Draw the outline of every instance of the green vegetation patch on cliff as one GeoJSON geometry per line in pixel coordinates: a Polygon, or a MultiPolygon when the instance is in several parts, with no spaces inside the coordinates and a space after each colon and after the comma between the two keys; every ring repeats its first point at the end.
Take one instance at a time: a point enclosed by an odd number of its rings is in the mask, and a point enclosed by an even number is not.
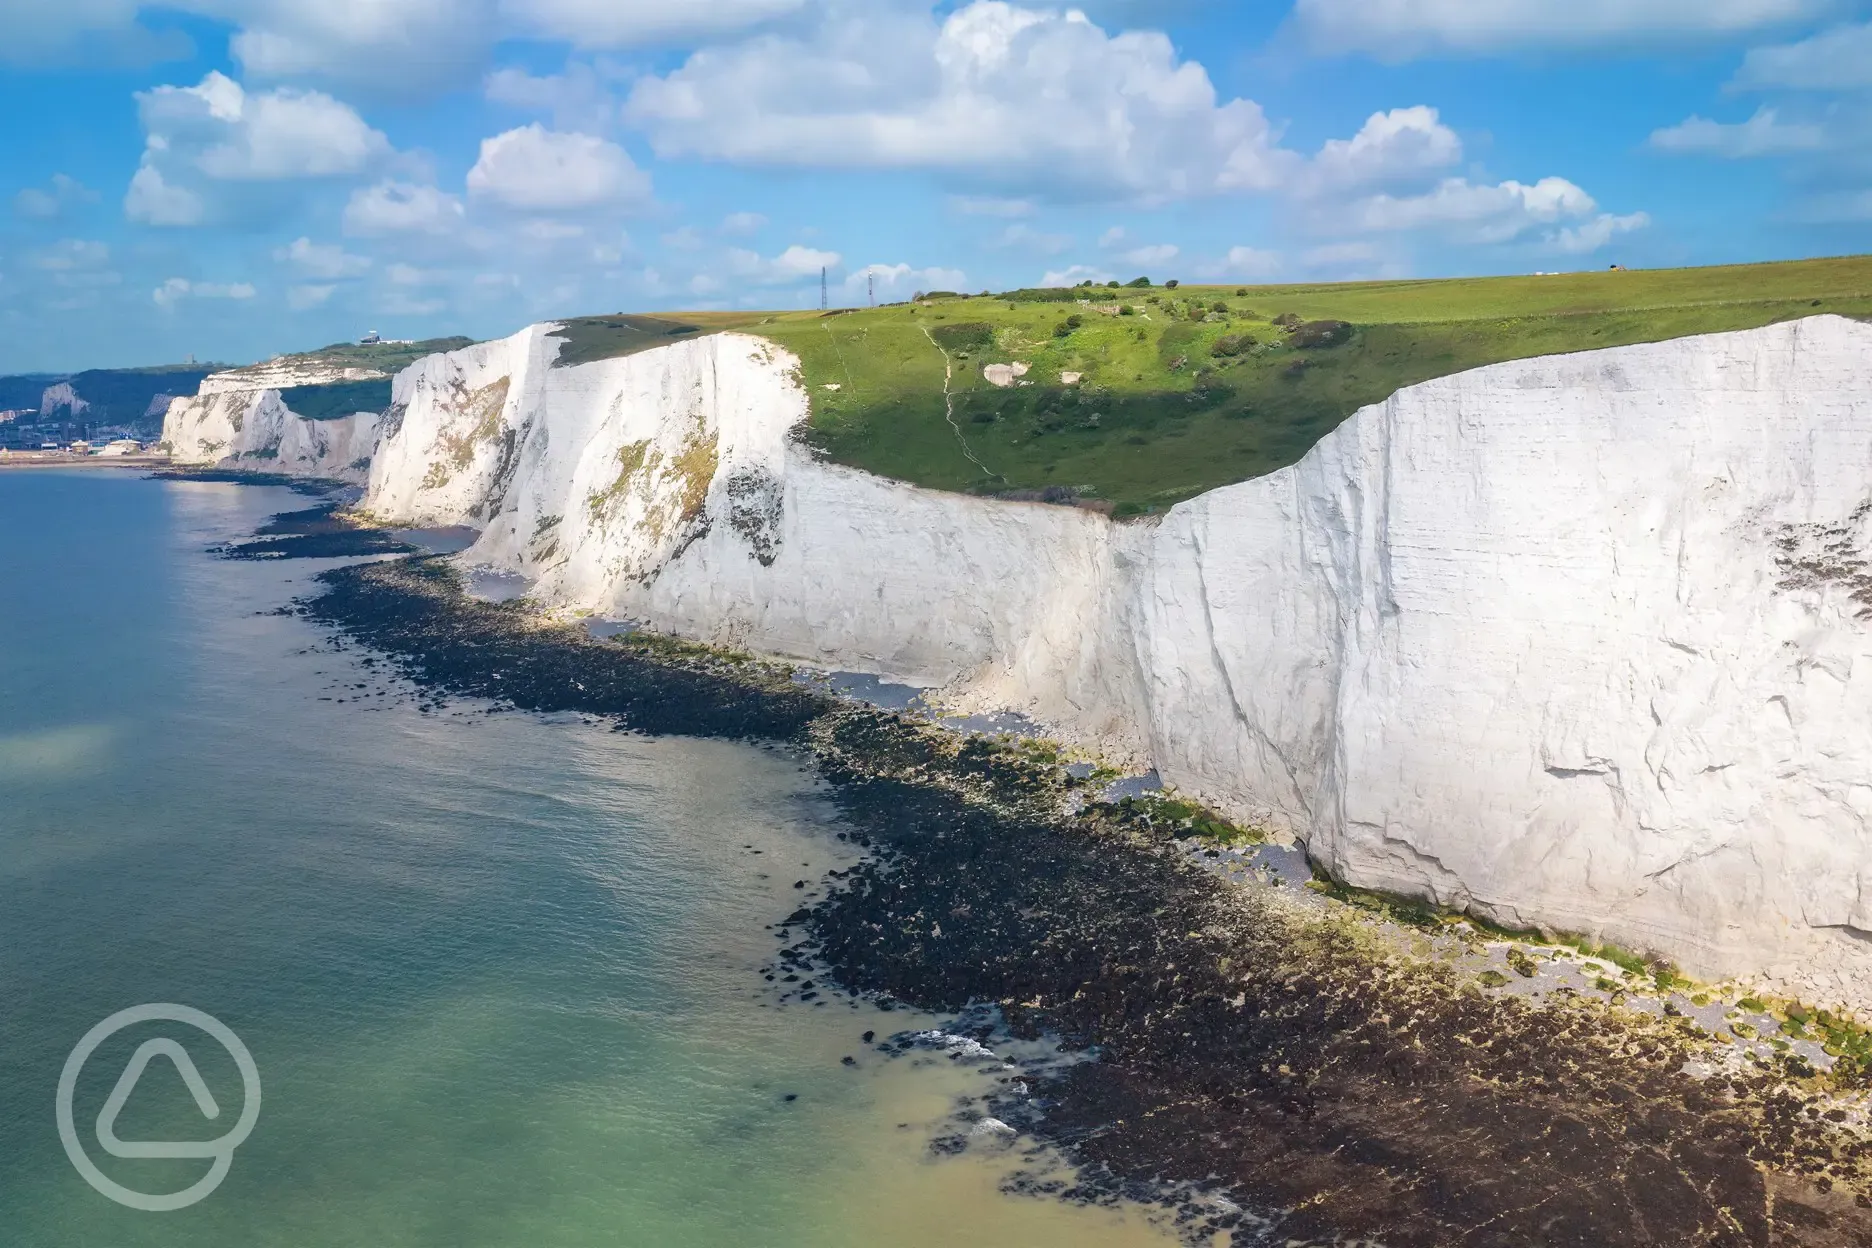
{"type": "Polygon", "coordinates": [[[1350,414],[1407,386],[1490,363],[1760,326],[1826,312],[1872,317],[1872,256],[1718,268],[1472,279],[1259,287],[1079,288],[1039,302],[1029,292],[850,311],[691,318],[706,329],[738,328],[770,338],[798,355],[812,404],[809,439],[828,458],[892,478],[953,491],[1102,500],[1121,515],[1154,512],[1209,489],[1266,474],[1293,463],[1350,414]],[[1027,366],[1017,377],[988,366],[1027,366]]]}
{"type": "Polygon", "coordinates": [[[553,367],[566,367],[631,355],[711,332],[688,318],[620,314],[615,315],[575,318],[558,323],[553,335],[563,342],[553,367]]]}
{"type": "Polygon", "coordinates": [[[317,421],[342,418],[361,412],[381,412],[391,405],[392,383],[388,377],[383,379],[293,387],[280,391],[282,400],[291,411],[305,419],[317,421]]]}

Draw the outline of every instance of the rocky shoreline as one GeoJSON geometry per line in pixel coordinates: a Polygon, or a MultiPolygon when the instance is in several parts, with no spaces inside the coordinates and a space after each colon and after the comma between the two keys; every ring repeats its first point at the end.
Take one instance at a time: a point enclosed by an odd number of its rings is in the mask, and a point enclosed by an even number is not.
{"type": "MultiPolygon", "coordinates": [[[[957,1016],[949,1044],[1043,1041],[1083,1060],[1032,1062],[964,1116],[965,1129],[933,1150],[1020,1140],[1037,1161],[1010,1190],[1083,1202],[1140,1201],[1170,1210],[1190,1242],[1254,1244],[1872,1245],[1872,1049],[1864,1031],[1828,1033],[1849,1047],[1794,1046],[1702,1019],[1667,979],[1577,980],[1613,967],[1586,957],[1557,979],[1519,944],[1502,953],[1500,934],[1320,884],[1296,888],[1292,871],[1251,870],[1253,856],[1214,845],[1241,833],[1173,800],[1098,801],[1090,781],[1045,741],[963,735],[924,720],[843,701],[784,666],[637,631],[599,640],[522,602],[477,602],[446,558],[414,556],[323,571],[317,596],[288,608],[380,653],[433,699],[466,695],[529,711],[574,711],[612,718],[622,730],[792,743],[817,765],[866,860],[826,881],[785,923],[774,974],[785,1000],[840,991],[957,1016]],[[1043,1160],[1063,1156],[1075,1169],[1067,1180],[1043,1160]]],[[[397,535],[360,526],[330,503],[285,515],[221,554],[238,559],[402,554],[397,535]]]]}
{"type": "Polygon", "coordinates": [[[1562,990],[1537,999],[1504,993],[1386,916],[1288,889],[1231,882],[1189,854],[1190,821],[1159,802],[1098,804],[1043,743],[966,738],[919,721],[844,703],[798,683],[787,668],[641,633],[601,641],[517,603],[474,602],[446,560],[412,559],[348,566],[321,573],[322,594],[296,609],[389,657],[404,675],[439,694],[493,698],[521,709],[604,714],[626,730],[795,742],[817,762],[856,840],[874,852],[787,919],[781,963],[819,986],[971,1017],[976,1039],[1045,1037],[1095,1058],[1023,1076],[979,1112],[1076,1164],[1078,1181],[1037,1180],[1025,1190],[1080,1200],[1141,1199],[1171,1206],[1193,1239],[1225,1232],[1235,1243],[1872,1245],[1864,1066],[1848,1061],[1825,1073],[1794,1051],[1745,1052],[1674,1013],[1562,990]]]}

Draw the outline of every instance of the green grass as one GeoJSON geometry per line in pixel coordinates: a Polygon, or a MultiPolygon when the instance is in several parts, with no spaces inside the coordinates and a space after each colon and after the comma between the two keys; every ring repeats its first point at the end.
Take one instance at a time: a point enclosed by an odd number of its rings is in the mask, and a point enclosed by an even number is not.
{"type": "Polygon", "coordinates": [[[553,367],[565,367],[633,354],[709,332],[694,318],[643,316],[620,313],[612,316],[574,318],[561,323],[561,328],[554,334],[563,341],[553,367]]]}
{"type": "Polygon", "coordinates": [[[566,322],[560,365],[624,355],[698,333],[735,329],[767,337],[797,354],[812,407],[807,439],[831,460],[932,488],[1089,502],[1124,516],[1151,513],[1218,486],[1260,476],[1294,463],[1352,412],[1409,385],[1494,362],[1760,326],[1824,311],[1872,318],[1872,256],[1718,268],[1299,286],[1082,289],[1078,297],[1135,310],[1118,316],[1072,301],[972,296],[833,313],[700,313],[582,318],[566,322]],[[1296,322],[1349,321],[1350,341],[1308,349],[1296,322]],[[986,381],[984,364],[1028,364],[1021,384],[1001,389],[986,381]],[[1078,384],[1064,384],[1061,373],[1082,373],[1078,384]],[[945,350],[951,374],[945,406],[945,350]]]}
{"type": "Polygon", "coordinates": [[[406,343],[379,343],[375,344],[339,343],[282,358],[290,361],[379,370],[390,376],[418,360],[432,354],[458,350],[474,344],[475,339],[457,336],[406,343]]]}
{"type": "Polygon", "coordinates": [[[358,412],[380,412],[391,406],[392,386],[389,378],[377,380],[294,387],[281,390],[281,398],[289,409],[306,420],[322,420],[342,418],[358,412]]]}

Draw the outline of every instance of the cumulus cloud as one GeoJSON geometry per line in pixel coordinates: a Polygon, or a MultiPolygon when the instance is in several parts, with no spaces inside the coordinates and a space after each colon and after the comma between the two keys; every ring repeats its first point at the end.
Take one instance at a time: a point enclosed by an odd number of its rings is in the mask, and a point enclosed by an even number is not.
{"type": "Polygon", "coordinates": [[[1648,214],[1640,212],[1624,215],[1602,214],[1581,226],[1561,228],[1550,237],[1549,242],[1559,250],[1571,254],[1583,254],[1598,250],[1606,245],[1619,235],[1648,227],[1651,222],[1648,214]]]}
{"type": "Polygon", "coordinates": [[[502,0],[502,10],[514,26],[539,36],[568,40],[582,47],[629,47],[717,37],[798,13],[807,7],[807,0],[545,0],[502,0]]]}
{"type": "Polygon", "coordinates": [[[257,292],[252,285],[244,282],[230,284],[200,283],[177,277],[168,279],[152,293],[153,300],[159,306],[169,311],[186,298],[244,300],[253,298],[257,292]]]}
{"type": "Polygon", "coordinates": [[[919,291],[940,290],[962,291],[967,287],[966,274],[960,270],[938,267],[916,268],[903,262],[895,265],[871,264],[848,275],[841,287],[852,297],[866,294],[874,282],[876,295],[881,302],[902,300],[919,291]]]}
{"type": "Polygon", "coordinates": [[[1374,195],[1355,204],[1352,217],[1360,229],[1377,232],[1435,229],[1464,242],[1497,243],[1513,240],[1538,226],[1587,216],[1598,208],[1593,198],[1570,181],[1550,176],[1530,185],[1511,180],[1495,185],[1475,184],[1463,178],[1446,179],[1430,192],[1412,196],[1374,195]]]}
{"type": "Polygon", "coordinates": [[[384,135],[368,126],[352,108],[321,92],[290,89],[253,93],[213,70],[195,87],[160,86],[137,95],[140,116],[146,135],[145,163],[191,168],[217,180],[267,180],[357,174],[392,151],[384,135]]]}
{"type": "Polygon", "coordinates": [[[517,68],[503,68],[489,75],[483,84],[486,97],[492,102],[526,112],[548,115],[557,129],[597,133],[608,132],[617,123],[619,107],[616,92],[620,86],[620,75],[614,70],[575,60],[561,74],[536,76],[517,68]]]}
{"type": "Polygon", "coordinates": [[[145,164],[133,176],[125,197],[124,210],[130,219],[158,226],[189,226],[201,223],[206,218],[206,206],[202,196],[185,187],[170,185],[156,166],[145,164]]]}
{"type": "Polygon", "coordinates": [[[751,250],[731,249],[727,256],[730,270],[737,278],[756,283],[777,285],[817,276],[821,270],[836,268],[843,258],[836,252],[825,251],[794,244],[776,257],[766,258],[751,250]]]}
{"type": "Polygon", "coordinates": [[[207,17],[234,25],[230,50],[249,77],[328,80],[379,94],[423,94],[474,80],[498,42],[512,37],[566,40],[581,48],[622,48],[718,37],[785,18],[809,6],[809,0],[469,0],[151,0],[0,0],[0,59],[36,65],[48,56],[82,52],[87,62],[188,55],[189,39],[178,32],[153,33],[138,23],[139,14],[158,9],[207,17]]]}
{"type": "Polygon", "coordinates": [[[618,144],[587,134],[550,131],[536,123],[482,140],[479,158],[467,176],[469,194],[515,209],[544,212],[585,209],[649,199],[650,179],[618,144]]]}
{"type": "Polygon", "coordinates": [[[1297,0],[1293,20],[1315,45],[1331,51],[1368,53],[1386,60],[1428,53],[1489,53],[1558,47],[1583,48],[1685,36],[1723,36],[1762,30],[1813,17],[1832,7],[1831,0],[1572,0],[1568,3],[1544,0],[1297,0]]]}
{"type": "Polygon", "coordinates": [[[143,157],[126,195],[125,211],[132,218],[152,225],[197,225],[213,215],[213,210],[254,195],[258,184],[313,178],[332,178],[361,174],[393,154],[388,140],[346,105],[321,92],[290,89],[254,93],[218,72],[211,72],[194,87],[160,86],[136,95],[145,138],[143,157]]]}
{"type": "Polygon", "coordinates": [[[287,247],[275,251],[274,258],[289,265],[309,278],[324,280],[335,280],[360,276],[371,268],[372,262],[369,257],[348,253],[339,244],[315,244],[307,237],[300,237],[287,247]]]}
{"type": "Polygon", "coordinates": [[[1039,283],[1040,287],[1067,287],[1076,286],[1087,281],[1103,284],[1115,280],[1110,272],[1094,267],[1082,265],[1073,265],[1064,270],[1046,272],[1039,283]]]}
{"type": "Polygon", "coordinates": [[[1848,91],[1872,88],[1872,23],[1843,25],[1796,43],[1751,49],[1731,84],[1739,88],[1817,91],[1848,91]]]}
{"type": "Polygon", "coordinates": [[[343,227],[346,235],[375,236],[398,234],[449,234],[460,228],[465,222],[465,211],[460,199],[430,185],[392,180],[388,180],[352,192],[344,212],[343,227]]]}
{"type": "Polygon", "coordinates": [[[322,79],[381,94],[419,94],[471,79],[499,36],[495,0],[229,0],[178,0],[175,6],[235,21],[240,27],[229,45],[247,75],[262,78],[322,79]]]}
{"type": "Polygon", "coordinates": [[[1312,160],[1307,181],[1309,190],[1315,193],[1409,180],[1459,163],[1464,149],[1458,135],[1442,123],[1437,109],[1420,105],[1371,114],[1353,138],[1328,140],[1312,160]]]}
{"type": "Polygon", "coordinates": [[[1762,107],[1746,122],[1727,125],[1695,115],[1675,126],[1654,131],[1650,137],[1650,145],[1658,150],[1679,154],[1701,154],[1733,159],[1751,158],[1817,150],[1828,145],[1824,128],[1816,125],[1781,122],[1775,109],[1762,107]]]}
{"type": "Polygon", "coordinates": [[[16,215],[26,218],[41,220],[55,220],[65,215],[72,208],[82,203],[97,200],[97,194],[75,179],[63,173],[55,173],[46,187],[28,187],[21,190],[14,196],[13,205],[16,215]]]}
{"type": "Polygon", "coordinates": [[[723,233],[731,235],[748,235],[756,233],[767,224],[767,218],[761,214],[753,212],[735,212],[725,217],[720,228],[723,233]]]}
{"type": "Polygon", "coordinates": [[[977,0],[937,23],[927,14],[888,6],[823,21],[806,37],[768,35],[698,52],[672,73],[640,79],[626,103],[625,116],[648,134],[659,155],[699,157],[752,164],[932,170],[1027,197],[1071,198],[1092,195],[1162,200],[1227,191],[1271,190],[1299,160],[1280,148],[1260,106],[1245,99],[1221,100],[1202,65],[1180,59],[1167,37],[1150,31],[1109,35],[1079,11],[1035,11],[995,0],[977,0]]]}

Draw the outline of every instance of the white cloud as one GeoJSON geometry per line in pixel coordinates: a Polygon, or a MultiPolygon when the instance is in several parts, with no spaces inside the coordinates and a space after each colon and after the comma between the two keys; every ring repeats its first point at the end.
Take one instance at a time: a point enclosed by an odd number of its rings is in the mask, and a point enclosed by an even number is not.
{"type": "Polygon", "coordinates": [[[808,6],[805,0],[533,0],[502,0],[502,10],[515,27],[540,36],[566,40],[585,47],[618,47],[652,45],[713,38],[796,13],[808,6]]]}
{"type": "Polygon", "coordinates": [[[648,199],[651,180],[620,146],[592,135],[548,131],[536,123],[482,140],[479,159],[467,176],[469,194],[518,209],[533,211],[578,210],[648,199]]]}
{"type": "Polygon", "coordinates": [[[966,274],[959,270],[938,267],[916,268],[903,263],[893,265],[871,264],[850,274],[841,285],[853,297],[864,296],[874,281],[877,299],[886,302],[904,299],[919,291],[941,290],[962,291],[967,287],[966,274]]]}
{"type": "Polygon", "coordinates": [[[1308,190],[1317,192],[1408,180],[1458,163],[1462,156],[1462,143],[1456,133],[1440,122],[1438,110],[1421,105],[1372,114],[1352,138],[1327,141],[1311,162],[1308,190]]]}
{"type": "Polygon", "coordinates": [[[1570,0],[1566,4],[1553,0],[1297,0],[1293,19],[1316,45],[1334,51],[1363,52],[1388,60],[1431,52],[1490,53],[1514,50],[1614,46],[1673,37],[1731,35],[1771,28],[1817,15],[1832,7],[1831,0],[1570,0]]]}
{"type": "Polygon", "coordinates": [[[733,275],[745,280],[766,284],[783,284],[809,277],[817,277],[822,269],[837,268],[842,258],[838,253],[814,249],[794,244],[779,255],[770,259],[762,257],[756,252],[744,249],[731,249],[726,256],[733,275]]]}
{"type": "Polygon", "coordinates": [[[152,296],[157,305],[165,309],[172,309],[185,298],[245,300],[253,298],[257,292],[252,285],[244,282],[231,284],[199,283],[181,278],[170,278],[154,291],[152,296]]]}
{"type": "Polygon", "coordinates": [[[516,68],[503,68],[487,76],[483,90],[490,101],[525,111],[549,115],[556,129],[600,133],[608,131],[616,124],[619,107],[615,94],[620,80],[616,72],[604,72],[589,63],[574,61],[559,75],[535,76],[516,68]]]}
{"type": "Polygon", "coordinates": [[[1506,242],[1536,226],[1583,217],[1598,207],[1591,196],[1566,179],[1551,176],[1531,185],[1510,180],[1496,185],[1479,185],[1462,178],[1448,178],[1427,194],[1403,197],[1381,194],[1367,198],[1353,206],[1353,220],[1359,228],[1372,231],[1443,229],[1462,241],[1481,243],[1506,242]]]}
{"type": "Polygon", "coordinates": [[[1068,235],[1043,232],[1023,222],[1017,222],[1006,227],[996,239],[996,245],[1027,250],[1049,255],[1064,251],[1072,245],[1073,239],[1068,235]]]}
{"type": "Polygon", "coordinates": [[[1110,273],[1100,269],[1083,265],[1074,265],[1062,271],[1046,271],[1039,284],[1042,287],[1067,287],[1076,286],[1088,280],[1101,284],[1115,280],[1110,273]]]}
{"type": "Polygon", "coordinates": [[[685,226],[673,231],[661,235],[660,242],[666,247],[678,250],[697,250],[703,245],[703,236],[694,226],[685,226]]]}
{"type": "Polygon", "coordinates": [[[345,234],[360,236],[410,233],[445,234],[455,231],[465,222],[465,211],[460,200],[429,185],[390,180],[353,191],[345,210],[343,221],[345,234]]]}
{"type": "Polygon", "coordinates": [[[97,194],[64,173],[54,173],[47,187],[26,187],[15,195],[13,203],[15,213],[22,217],[43,220],[54,220],[64,215],[68,209],[80,203],[97,200],[97,194]]]}
{"type": "Polygon", "coordinates": [[[807,39],[770,35],[700,52],[670,74],[640,79],[626,104],[626,117],[648,133],[658,153],[763,165],[928,169],[1034,196],[1112,195],[1160,200],[1225,191],[1274,189],[1299,160],[1279,147],[1259,105],[1241,98],[1222,102],[1201,64],[1180,60],[1168,38],[1155,32],[1106,33],[1077,11],[1034,11],[994,0],[976,0],[936,25],[927,14],[887,6],[826,21],[807,39]]]}
{"type": "Polygon", "coordinates": [[[1798,43],[1751,49],[1735,77],[1733,85],[1745,88],[1820,91],[1841,91],[1872,88],[1872,23],[1839,26],[1798,43]]]}
{"type": "Polygon", "coordinates": [[[158,226],[189,226],[201,223],[206,217],[206,206],[201,196],[188,188],[169,184],[157,168],[146,163],[133,176],[125,197],[124,210],[130,219],[158,226]]]}
{"type": "Polygon", "coordinates": [[[472,76],[499,36],[493,0],[240,0],[175,0],[175,7],[235,21],[240,27],[229,45],[248,75],[264,78],[321,78],[384,94],[410,94],[454,84],[472,76]]]}
{"type": "Polygon", "coordinates": [[[1583,254],[1598,250],[1608,244],[1616,236],[1650,226],[1651,221],[1648,214],[1639,212],[1620,216],[1602,214],[1580,226],[1562,228],[1550,237],[1549,242],[1561,251],[1572,254],[1583,254]]]}
{"type": "Polygon", "coordinates": [[[1727,125],[1695,115],[1675,126],[1654,131],[1648,140],[1655,149],[1678,154],[1702,154],[1734,159],[1758,157],[1817,150],[1827,146],[1827,135],[1821,126],[1780,122],[1776,110],[1762,107],[1746,122],[1727,125]]]}
{"type": "Polygon", "coordinates": [[[394,285],[413,286],[427,284],[437,276],[406,263],[397,262],[386,267],[385,277],[394,285]]]}
{"type": "Polygon", "coordinates": [[[386,136],[368,126],[352,108],[320,92],[289,89],[252,93],[224,75],[212,71],[195,87],[160,86],[136,95],[146,139],[144,163],[171,172],[187,167],[215,180],[256,181],[358,174],[392,152],[386,136]]]}
{"type": "Polygon", "coordinates": [[[287,247],[274,251],[274,259],[291,265],[309,278],[323,280],[335,280],[359,276],[370,269],[372,261],[368,257],[348,253],[339,244],[315,244],[307,237],[300,237],[287,247]]]}
{"type": "Polygon", "coordinates": [[[154,225],[191,225],[282,193],[261,190],[266,183],[360,175],[393,154],[389,141],[346,105],[320,92],[289,89],[254,93],[218,72],[211,72],[194,87],[160,86],[136,95],[146,142],[140,165],[126,193],[125,210],[129,218],[154,225]]]}
{"type": "Polygon", "coordinates": [[[289,308],[296,311],[302,311],[321,306],[327,302],[336,289],[336,285],[328,284],[303,284],[290,287],[287,293],[287,300],[289,308]]]}
{"type": "Polygon", "coordinates": [[[1207,279],[1256,279],[1270,276],[1278,272],[1281,266],[1281,256],[1275,252],[1237,245],[1231,248],[1223,260],[1197,266],[1197,276],[1207,279]]]}
{"type": "Polygon", "coordinates": [[[749,235],[757,232],[767,224],[767,218],[759,213],[751,212],[737,212],[728,215],[723,221],[720,228],[724,234],[735,235],[749,235]]]}
{"type": "Polygon", "coordinates": [[[1129,235],[1124,227],[1115,225],[1109,228],[1101,237],[1099,241],[1099,246],[1104,249],[1108,249],[1120,245],[1129,235]]]}
{"type": "Polygon", "coordinates": [[[1180,253],[1180,249],[1171,243],[1142,246],[1122,254],[1119,259],[1130,264],[1145,267],[1164,264],[1176,258],[1180,253]]]}

